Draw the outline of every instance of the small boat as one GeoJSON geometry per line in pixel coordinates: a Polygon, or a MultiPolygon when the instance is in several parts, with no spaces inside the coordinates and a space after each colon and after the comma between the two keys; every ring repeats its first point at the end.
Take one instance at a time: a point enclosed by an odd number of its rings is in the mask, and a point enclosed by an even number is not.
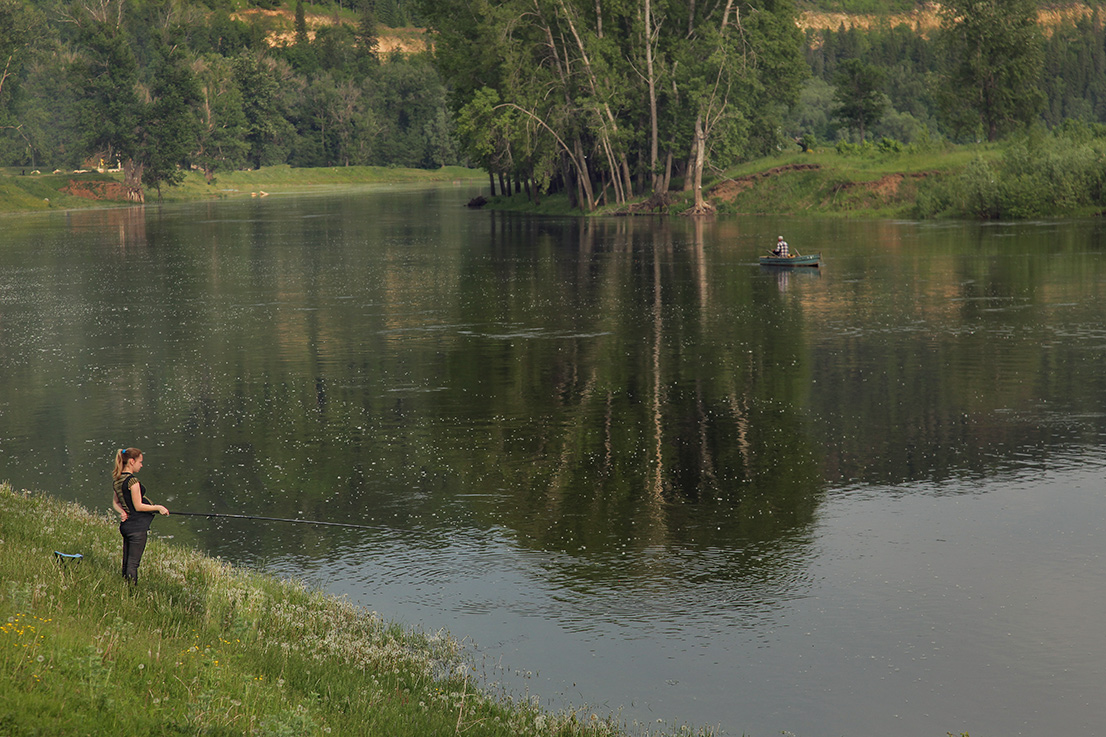
{"type": "Polygon", "coordinates": [[[783,267],[818,267],[820,263],[820,253],[816,254],[800,255],[794,255],[786,257],[774,256],[760,256],[759,261],[760,265],[764,266],[783,267]]]}

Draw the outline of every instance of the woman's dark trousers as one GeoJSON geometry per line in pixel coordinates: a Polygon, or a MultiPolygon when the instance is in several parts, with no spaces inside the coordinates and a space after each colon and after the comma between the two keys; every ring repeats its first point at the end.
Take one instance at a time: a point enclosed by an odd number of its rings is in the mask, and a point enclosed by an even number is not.
{"type": "Polygon", "coordinates": [[[120,526],[120,532],[123,539],[122,576],[133,584],[137,584],[138,578],[138,568],[148,539],[148,530],[130,526],[124,521],[120,526]]]}

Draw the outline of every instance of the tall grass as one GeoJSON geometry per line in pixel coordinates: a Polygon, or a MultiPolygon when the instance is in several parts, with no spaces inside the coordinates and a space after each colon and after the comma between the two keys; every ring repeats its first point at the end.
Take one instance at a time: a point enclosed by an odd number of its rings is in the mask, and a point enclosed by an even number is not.
{"type": "Polygon", "coordinates": [[[111,518],[42,495],[14,492],[8,484],[0,484],[0,674],[0,734],[10,737],[29,735],[385,735],[398,737],[459,734],[483,736],[554,735],[567,737],[623,734],[632,727],[586,712],[549,713],[526,701],[493,696],[478,685],[473,657],[448,635],[413,632],[382,620],[378,615],[295,582],[241,569],[152,537],[141,566],[139,586],[127,586],[119,572],[121,540],[111,518]],[[56,558],[54,551],[83,554],[80,562],[56,558]]]}

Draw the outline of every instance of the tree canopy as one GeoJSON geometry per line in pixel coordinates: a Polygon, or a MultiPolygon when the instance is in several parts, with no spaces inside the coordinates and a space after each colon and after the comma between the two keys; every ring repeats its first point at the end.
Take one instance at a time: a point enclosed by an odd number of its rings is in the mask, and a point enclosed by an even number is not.
{"type": "Polygon", "coordinates": [[[779,145],[781,116],[796,98],[804,72],[794,6],[789,0],[734,0],[699,4],[668,0],[598,3],[582,0],[508,0],[493,4],[483,0],[434,0],[422,9],[433,34],[439,67],[454,93],[454,103],[471,151],[491,170],[532,183],[538,189],[561,185],[585,211],[603,202],[625,202],[638,193],[664,197],[675,172],[684,175],[685,187],[697,189],[705,167],[727,165],[736,156],[766,152],[779,145]]]}
{"type": "Polygon", "coordinates": [[[941,7],[942,31],[940,39],[947,52],[947,67],[942,88],[946,115],[956,129],[980,127],[990,142],[1012,125],[1032,122],[1044,101],[1040,88],[1043,36],[1037,18],[1037,3],[1032,0],[945,0],[941,7]]]}
{"type": "Polygon", "coordinates": [[[178,182],[189,168],[201,169],[211,181],[219,170],[277,164],[305,166],[386,165],[429,167],[463,163],[452,136],[445,88],[425,51],[378,56],[377,18],[408,24],[416,18],[411,0],[344,0],[323,17],[309,3],[223,0],[0,0],[0,79],[0,164],[67,169],[93,166],[122,167],[135,199],[142,198],[142,185],[156,189],[178,182]],[[284,15],[269,16],[258,9],[282,10],[284,15]]]}

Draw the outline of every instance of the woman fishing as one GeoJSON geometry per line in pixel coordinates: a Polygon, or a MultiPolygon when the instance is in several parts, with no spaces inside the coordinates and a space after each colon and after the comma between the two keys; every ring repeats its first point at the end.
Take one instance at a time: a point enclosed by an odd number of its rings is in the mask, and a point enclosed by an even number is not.
{"type": "Polygon", "coordinates": [[[139,566],[147,541],[148,534],[155,512],[166,516],[170,512],[164,505],[151,505],[146,497],[145,489],[136,475],[143,465],[143,452],[136,448],[118,449],[115,458],[113,472],[113,507],[121,514],[120,532],[123,538],[122,576],[133,584],[137,584],[139,566]]]}

